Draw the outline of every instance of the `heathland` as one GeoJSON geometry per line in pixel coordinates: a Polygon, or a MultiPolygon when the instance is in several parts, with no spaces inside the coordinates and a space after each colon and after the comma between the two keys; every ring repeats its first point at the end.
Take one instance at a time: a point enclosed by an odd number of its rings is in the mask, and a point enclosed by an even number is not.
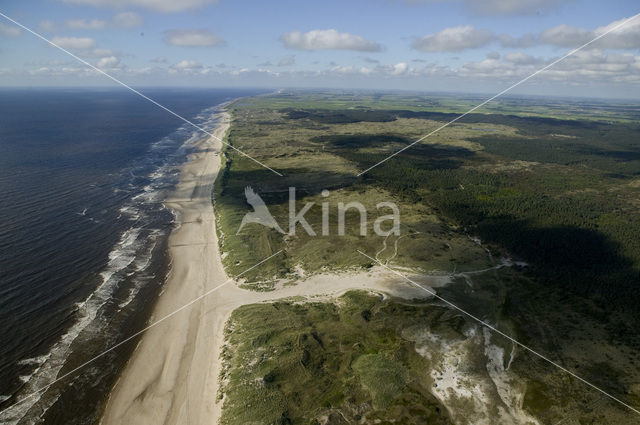
{"type": "Polygon", "coordinates": [[[221,394],[223,423],[361,423],[379,420],[383,423],[554,423],[568,419],[582,423],[638,423],[638,414],[609,396],[635,407],[640,406],[639,341],[637,311],[640,257],[640,149],[638,145],[640,108],[629,103],[577,100],[507,98],[456,122],[365,173],[361,173],[479,102],[478,98],[420,94],[282,91],[276,94],[243,99],[228,107],[233,118],[226,142],[285,175],[280,177],[231,149],[224,149],[224,164],[214,189],[218,233],[225,271],[233,276],[281,249],[283,254],[242,276],[243,288],[270,292],[323,272],[365,273],[378,263],[414,277],[439,277],[449,283],[431,290],[552,361],[556,366],[433,298],[411,301],[369,292],[356,292],[311,302],[295,299],[243,306],[233,312],[229,323],[221,394]],[[281,228],[288,231],[289,187],[295,187],[297,209],[314,202],[305,215],[315,236],[298,227],[295,236],[251,222],[237,232],[245,214],[251,210],[243,195],[247,185],[258,193],[281,228]],[[383,237],[372,231],[375,219],[389,211],[375,207],[381,202],[394,202],[400,210],[400,234],[383,237]],[[338,233],[338,203],[361,202],[367,210],[366,235],[360,235],[358,211],[347,211],[344,236],[338,233]],[[323,235],[323,202],[327,205],[329,227],[323,235]],[[567,369],[609,394],[608,396],[570,375],[567,369]]]}

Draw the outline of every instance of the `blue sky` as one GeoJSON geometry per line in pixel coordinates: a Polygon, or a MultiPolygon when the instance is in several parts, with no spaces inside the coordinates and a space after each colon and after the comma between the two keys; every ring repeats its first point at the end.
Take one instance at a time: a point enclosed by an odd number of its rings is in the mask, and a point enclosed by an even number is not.
{"type": "MultiPolygon", "coordinates": [[[[299,1],[163,0],[46,0],[25,2],[3,2],[0,11],[126,83],[139,86],[205,86],[340,87],[448,91],[495,92],[505,88],[640,11],[637,1],[551,0],[367,0],[304,2],[299,1]]],[[[606,97],[640,97],[640,17],[518,88],[515,92],[606,97]]],[[[0,16],[0,86],[91,86],[112,84],[107,79],[0,16]]]]}

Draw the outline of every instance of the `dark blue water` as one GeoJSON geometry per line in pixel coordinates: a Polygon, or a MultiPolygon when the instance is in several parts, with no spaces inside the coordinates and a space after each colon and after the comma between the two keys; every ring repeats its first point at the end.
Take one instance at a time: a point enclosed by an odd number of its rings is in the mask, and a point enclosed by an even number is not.
{"type": "MultiPolygon", "coordinates": [[[[141,328],[165,279],[167,266],[165,258],[166,237],[172,226],[173,216],[161,202],[176,181],[179,169],[189,151],[189,142],[198,136],[198,131],[145,100],[124,89],[33,89],[0,91],[0,321],[0,409],[0,423],[32,423],[40,418],[51,423],[94,423],[105,395],[134,345],[125,346],[47,389],[48,383],[141,328]]],[[[160,103],[209,130],[215,125],[216,106],[233,98],[256,94],[257,90],[158,90],[144,91],[160,103]]]]}

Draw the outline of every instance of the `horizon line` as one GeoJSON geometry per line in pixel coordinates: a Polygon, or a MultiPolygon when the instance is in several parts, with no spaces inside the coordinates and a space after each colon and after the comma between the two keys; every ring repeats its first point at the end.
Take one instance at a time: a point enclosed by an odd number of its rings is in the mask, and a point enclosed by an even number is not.
{"type": "MultiPolygon", "coordinates": [[[[487,92],[470,90],[466,91],[430,90],[391,88],[368,88],[364,87],[352,88],[329,86],[270,86],[248,85],[229,86],[201,85],[132,85],[132,87],[151,89],[187,90],[191,89],[224,90],[264,90],[277,91],[281,90],[302,91],[325,91],[330,90],[354,92],[399,93],[410,93],[426,95],[448,95],[452,96],[475,95],[480,96],[490,94],[487,92]]],[[[627,97],[595,95],[586,96],[574,95],[539,94],[519,92],[513,92],[500,97],[504,98],[514,98],[521,97],[545,99],[607,100],[629,101],[634,100],[640,101],[640,94],[636,97],[627,97]]],[[[104,89],[127,90],[119,86],[113,85],[44,85],[40,86],[28,85],[0,85],[0,90],[48,90],[71,89],[83,90],[90,89],[104,89]]]]}

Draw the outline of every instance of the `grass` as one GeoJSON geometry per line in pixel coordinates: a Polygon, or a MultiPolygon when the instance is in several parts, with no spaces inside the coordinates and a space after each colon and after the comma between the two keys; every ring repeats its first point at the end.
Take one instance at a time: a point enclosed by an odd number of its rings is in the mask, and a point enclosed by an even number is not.
{"type": "MultiPolygon", "coordinates": [[[[486,253],[442,220],[426,204],[418,204],[356,177],[361,168],[340,152],[350,143],[369,143],[369,148],[390,152],[403,146],[437,123],[418,119],[399,119],[387,122],[349,122],[336,124],[289,118],[282,107],[296,104],[290,98],[287,104],[276,97],[258,97],[232,105],[233,122],[226,141],[282,173],[286,177],[278,177],[230,149],[226,150],[227,160],[226,167],[215,188],[215,205],[220,217],[219,227],[225,267],[231,275],[236,275],[280,249],[285,253],[259,269],[243,275],[248,285],[257,289],[269,289],[278,280],[295,278],[295,271],[301,267],[309,274],[327,270],[344,270],[371,266],[356,250],[374,255],[383,248],[383,238],[373,232],[375,219],[390,212],[376,208],[380,202],[395,202],[401,211],[401,239],[391,238],[388,249],[381,258],[392,258],[395,263],[428,271],[451,271],[457,264],[458,270],[488,266],[486,253]],[[297,211],[308,203],[315,203],[305,217],[317,235],[309,235],[299,226],[294,236],[283,235],[274,230],[255,224],[248,225],[240,234],[236,233],[244,214],[251,209],[242,198],[246,186],[252,186],[266,202],[272,215],[284,230],[288,231],[288,188],[296,187],[297,211]],[[338,204],[354,201],[364,204],[367,210],[367,236],[359,235],[359,215],[352,212],[346,214],[346,236],[338,235],[338,204]],[[329,207],[329,235],[322,234],[322,203],[329,207]],[[326,198],[320,194],[325,188],[331,195],[326,198]]],[[[446,129],[430,146],[435,156],[447,155],[450,150],[461,153],[477,151],[481,146],[466,139],[477,134],[470,126],[459,125],[446,129]]],[[[495,126],[506,134],[515,135],[515,129],[503,126],[495,126]]],[[[329,121],[337,119],[329,114],[329,121]]]]}
{"type": "MultiPolygon", "coordinates": [[[[640,403],[639,346],[633,300],[640,261],[639,220],[640,190],[640,160],[637,156],[637,109],[627,105],[508,99],[491,106],[487,114],[472,114],[360,178],[357,173],[446,121],[451,113],[463,110],[477,99],[345,92],[284,93],[240,101],[232,106],[234,120],[227,141],[286,175],[282,179],[227,149],[227,168],[214,187],[225,267],[233,276],[282,248],[284,254],[246,276],[246,286],[269,291],[276,282],[296,280],[300,268],[311,274],[329,270],[366,269],[373,264],[357,253],[358,249],[393,265],[424,273],[456,273],[493,267],[501,255],[515,255],[531,264],[526,269],[505,268],[459,278],[437,293],[634,406],[640,403]],[[314,203],[306,218],[318,234],[310,237],[300,227],[293,237],[253,223],[236,235],[238,225],[249,208],[241,194],[249,184],[262,196],[276,220],[285,228],[288,216],[288,187],[296,186],[298,206],[314,203]],[[346,236],[336,235],[337,204],[358,200],[367,206],[369,231],[378,215],[376,203],[392,200],[400,207],[402,224],[400,237],[359,236],[357,214],[347,214],[346,236]],[[331,227],[328,235],[321,235],[323,201],[329,205],[331,227]],[[468,236],[482,236],[482,247],[468,236]]],[[[465,358],[469,382],[488,381],[483,341],[471,341],[465,334],[472,322],[438,305],[407,305],[361,293],[349,293],[336,302],[302,304],[301,299],[243,307],[232,314],[226,351],[223,423],[324,423],[361,422],[432,423],[448,421],[447,408],[473,418],[474,406],[470,399],[448,400],[446,408],[432,394],[432,372],[447,355],[432,347],[428,359],[415,351],[425,332],[449,342],[464,341],[470,351],[465,358]]],[[[509,374],[522,395],[524,409],[544,423],[555,423],[571,413],[582,423],[635,423],[629,412],[529,352],[517,349],[509,374]]],[[[504,351],[505,368],[514,346],[508,339],[493,335],[490,342],[504,351]]],[[[501,401],[497,394],[488,391],[495,412],[501,401]]]]}
{"type": "MultiPolygon", "coordinates": [[[[227,331],[227,347],[224,352],[227,368],[224,374],[224,402],[222,424],[267,423],[321,423],[324,418],[337,415],[352,423],[380,420],[384,423],[410,418],[418,423],[449,423],[446,410],[428,391],[430,383],[427,361],[415,352],[412,343],[401,337],[400,317],[398,308],[374,295],[361,292],[350,292],[339,298],[337,303],[311,303],[299,304],[291,301],[245,306],[233,312],[227,331]]],[[[428,318],[430,313],[419,307],[404,307],[402,316],[406,322],[414,314],[428,318]]]]}

